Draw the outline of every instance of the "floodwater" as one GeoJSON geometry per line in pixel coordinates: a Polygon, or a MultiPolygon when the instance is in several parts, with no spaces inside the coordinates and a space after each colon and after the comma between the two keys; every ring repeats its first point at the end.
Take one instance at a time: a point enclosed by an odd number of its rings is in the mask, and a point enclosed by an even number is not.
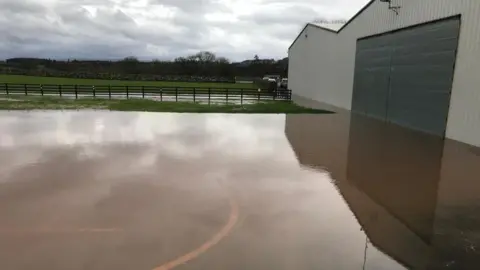
{"type": "MultiPolygon", "coordinates": [[[[259,96],[250,94],[241,95],[233,94],[225,95],[227,94],[218,94],[214,92],[210,94],[210,96],[203,94],[197,94],[194,99],[193,94],[185,94],[181,93],[177,95],[170,93],[161,95],[156,93],[146,93],[143,95],[137,92],[129,93],[128,97],[125,92],[112,92],[110,95],[104,91],[97,93],[94,96],[92,92],[88,93],[75,93],[70,91],[68,92],[64,92],[60,95],[59,93],[47,93],[43,94],[37,93],[29,93],[28,96],[41,97],[59,97],[71,99],[82,98],[111,99],[145,99],[157,101],[182,102],[190,102],[194,101],[198,103],[205,104],[253,104],[261,102],[276,100],[285,100],[286,98],[280,95],[274,98],[271,94],[263,93],[259,96]]],[[[26,94],[22,91],[10,91],[9,93],[14,100],[19,95],[21,96],[26,94]]],[[[4,91],[1,95],[7,95],[4,91]]],[[[5,100],[10,98],[0,98],[5,100]]]]}
{"type": "Polygon", "coordinates": [[[114,270],[219,269],[300,269],[480,269],[480,155],[478,149],[365,119],[341,114],[315,115],[248,115],[147,113],[88,111],[12,112],[2,111],[0,115],[0,270],[27,269],[71,270],[90,269],[114,270]]]}

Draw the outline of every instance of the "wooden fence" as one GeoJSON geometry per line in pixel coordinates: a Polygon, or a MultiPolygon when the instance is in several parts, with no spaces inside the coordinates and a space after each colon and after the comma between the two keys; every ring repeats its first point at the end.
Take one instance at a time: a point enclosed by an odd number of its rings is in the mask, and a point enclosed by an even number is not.
{"type": "Polygon", "coordinates": [[[0,83],[0,94],[6,95],[45,96],[56,96],[70,98],[103,98],[114,99],[145,98],[163,101],[189,101],[207,103],[234,103],[239,104],[266,101],[291,101],[291,90],[283,89],[279,89],[275,91],[253,89],[231,88],[208,88],[174,87],[141,86],[115,85],[78,85],[26,84],[18,84],[0,83]]]}

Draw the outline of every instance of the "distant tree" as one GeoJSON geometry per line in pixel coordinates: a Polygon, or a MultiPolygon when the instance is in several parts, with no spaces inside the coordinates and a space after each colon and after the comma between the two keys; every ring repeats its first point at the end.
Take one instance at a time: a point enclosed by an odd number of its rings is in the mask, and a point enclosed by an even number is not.
{"type": "Polygon", "coordinates": [[[196,55],[200,62],[206,63],[210,63],[215,61],[216,59],[216,55],[214,53],[207,51],[202,51],[196,54],[196,55]]]}
{"type": "Polygon", "coordinates": [[[141,61],[134,56],[130,56],[117,61],[79,60],[72,58],[66,61],[34,58],[17,58],[7,59],[3,65],[2,72],[16,72],[20,74],[39,74],[38,66],[43,66],[42,73],[51,76],[83,78],[132,79],[149,80],[173,79],[165,76],[194,76],[216,78],[222,77],[227,79],[231,79],[235,76],[252,77],[259,77],[268,74],[278,74],[285,77],[288,70],[288,58],[276,60],[272,59],[261,59],[256,54],[253,59],[233,63],[226,58],[215,54],[209,51],[202,51],[188,56],[180,56],[170,61],[164,61],[156,59],[151,61],[141,61]]]}
{"type": "Polygon", "coordinates": [[[195,62],[201,61],[200,60],[197,54],[193,55],[190,55],[186,57],[185,56],[186,61],[190,61],[195,62]]]}
{"type": "Polygon", "coordinates": [[[133,56],[129,56],[127,57],[126,57],[121,61],[126,62],[139,62],[138,58],[137,58],[133,56]]]}
{"type": "Polygon", "coordinates": [[[216,56],[214,53],[207,51],[201,51],[193,55],[188,56],[187,58],[188,60],[203,63],[210,63],[215,62],[217,57],[216,56]]]}
{"type": "Polygon", "coordinates": [[[218,57],[217,59],[216,57],[216,62],[222,64],[229,64],[230,62],[227,58],[223,57],[218,57]]]}
{"type": "Polygon", "coordinates": [[[178,57],[174,59],[174,62],[179,62],[180,63],[189,61],[188,60],[188,59],[184,57],[178,57]]]}
{"type": "Polygon", "coordinates": [[[139,61],[136,57],[132,56],[128,56],[130,57],[125,57],[121,62],[121,70],[124,72],[122,73],[131,74],[137,74],[138,72],[139,61]]]}

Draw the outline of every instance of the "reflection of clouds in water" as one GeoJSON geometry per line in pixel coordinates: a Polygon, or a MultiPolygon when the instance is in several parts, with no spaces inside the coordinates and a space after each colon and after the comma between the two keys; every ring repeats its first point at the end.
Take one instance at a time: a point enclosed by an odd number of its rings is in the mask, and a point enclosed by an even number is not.
{"type": "Polygon", "coordinates": [[[49,114],[34,115],[30,112],[24,111],[19,111],[17,112],[0,112],[0,116],[2,120],[0,122],[0,127],[1,133],[7,132],[18,133],[23,133],[27,134],[39,131],[40,130],[51,130],[56,128],[57,123],[54,121],[47,121],[51,118],[49,114]],[[27,123],[29,124],[23,125],[17,123],[27,123]]]}
{"type": "Polygon", "coordinates": [[[40,160],[44,154],[43,151],[35,148],[34,149],[24,148],[13,150],[6,150],[0,148],[0,183],[6,180],[5,176],[17,169],[30,164],[34,164],[40,160]]]}
{"type": "MultiPolygon", "coordinates": [[[[29,116],[25,117],[26,112],[11,112],[0,115],[0,124],[2,131],[0,161],[4,161],[0,167],[0,176],[4,179],[11,178],[17,172],[41,164],[48,166],[54,171],[59,170],[60,163],[54,164],[51,159],[51,153],[69,153],[69,160],[63,162],[93,162],[102,168],[94,176],[108,182],[111,176],[118,180],[119,172],[125,180],[134,181],[138,175],[146,175],[164,181],[170,179],[177,181],[194,177],[198,181],[204,181],[205,176],[224,170],[232,172],[239,171],[238,176],[249,178],[265,177],[262,181],[266,184],[278,178],[292,177],[295,173],[286,173],[293,167],[289,166],[295,158],[284,135],[285,116],[281,115],[244,115],[198,114],[138,113],[132,112],[74,111],[54,112],[28,112],[29,116]]],[[[292,166],[298,171],[297,163],[292,166]]]]}
{"type": "MultiPolygon", "coordinates": [[[[124,143],[148,143],[154,148],[179,156],[201,157],[203,153],[220,149],[227,155],[243,155],[266,154],[274,152],[278,155],[280,151],[289,147],[278,147],[279,142],[286,144],[283,132],[285,118],[281,115],[252,115],[192,114],[142,113],[136,113],[93,111],[75,112],[11,112],[0,115],[0,125],[2,132],[0,139],[0,147],[12,147],[40,145],[47,146],[70,145],[81,145],[91,147],[97,144],[124,143]]],[[[96,150],[88,150],[83,151],[94,154],[96,150]]]]}
{"type": "Polygon", "coordinates": [[[277,145],[279,139],[283,139],[284,137],[283,132],[285,120],[283,116],[273,116],[267,117],[260,115],[245,115],[237,117],[224,117],[220,116],[212,117],[208,123],[208,131],[214,135],[218,135],[217,146],[238,150],[244,152],[249,152],[258,151],[260,147],[263,149],[269,149],[265,146],[277,145]],[[258,119],[264,119],[271,120],[268,122],[258,122],[258,119]],[[229,145],[234,141],[235,145],[229,145]]]}
{"type": "Polygon", "coordinates": [[[239,115],[217,114],[185,114],[90,111],[49,111],[43,112],[36,111],[32,112],[4,112],[0,114],[0,125],[1,131],[0,144],[3,154],[0,153],[0,160],[4,162],[0,173],[6,173],[22,165],[34,164],[47,149],[75,147],[78,160],[84,160],[108,156],[103,146],[110,145],[122,150],[117,154],[125,157],[128,153],[137,149],[135,145],[142,146],[140,153],[131,153],[136,157],[128,161],[128,166],[142,168],[151,166],[168,157],[180,160],[194,162],[206,158],[220,166],[226,166],[233,162],[238,162],[237,157],[241,158],[241,162],[248,161],[271,163],[277,161],[290,162],[295,159],[284,135],[285,116],[281,115],[239,115]]]}
{"type": "Polygon", "coordinates": [[[51,143],[56,144],[97,144],[120,143],[145,143],[153,141],[157,133],[168,133],[175,129],[175,124],[173,120],[168,117],[163,117],[159,119],[153,115],[148,113],[134,113],[98,112],[92,112],[84,114],[80,112],[72,118],[66,117],[61,121],[65,123],[62,128],[57,130],[57,139],[51,143]],[[82,118],[82,120],[77,122],[75,118],[82,118]]]}
{"type": "MultiPolygon", "coordinates": [[[[301,169],[285,136],[285,116],[281,115],[168,114],[158,113],[82,112],[33,112],[29,118],[17,117],[14,111],[4,118],[0,114],[0,126],[2,130],[2,140],[0,146],[0,179],[6,183],[2,188],[4,198],[28,198],[34,204],[42,203],[54,205],[58,202],[69,202],[58,206],[67,217],[79,221],[82,215],[69,216],[71,209],[88,209],[82,214],[87,215],[89,209],[101,209],[122,201],[126,201],[125,208],[143,212],[149,204],[142,204],[143,200],[156,197],[156,189],[168,191],[167,196],[173,197],[188,194],[209,198],[222,193],[218,183],[234,189],[239,202],[248,202],[241,206],[248,217],[245,221],[253,230],[242,233],[242,241],[256,241],[260,232],[265,239],[275,241],[279,234],[291,235],[303,242],[312,251],[318,250],[327,251],[329,257],[339,254],[353,258],[352,262],[362,261],[365,236],[346,205],[330,182],[328,173],[301,169]],[[275,223],[275,230],[256,231],[275,223]]],[[[54,219],[56,214],[47,210],[45,215],[54,219]]],[[[100,212],[99,216],[104,217],[108,212],[100,212]]],[[[345,270],[352,265],[344,265],[345,270]]]]}
{"type": "Polygon", "coordinates": [[[25,112],[12,112],[0,114],[0,121],[1,135],[0,146],[4,147],[13,146],[40,145],[71,145],[93,143],[93,144],[104,143],[148,142],[154,139],[156,134],[168,133],[172,131],[176,128],[174,119],[168,115],[164,115],[160,117],[147,113],[131,113],[95,111],[97,112],[84,111],[80,112],[28,112],[34,117],[24,118],[25,112]]]}

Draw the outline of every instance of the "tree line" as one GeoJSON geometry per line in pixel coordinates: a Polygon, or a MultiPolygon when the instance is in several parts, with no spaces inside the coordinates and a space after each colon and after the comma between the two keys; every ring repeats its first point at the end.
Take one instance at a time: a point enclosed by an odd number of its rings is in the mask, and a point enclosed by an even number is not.
{"type": "Polygon", "coordinates": [[[32,58],[14,58],[8,59],[0,65],[2,73],[25,75],[85,78],[112,79],[143,80],[186,80],[190,79],[198,81],[234,81],[236,77],[256,78],[265,76],[266,74],[286,77],[288,68],[288,57],[280,60],[268,59],[261,59],[256,55],[251,59],[239,62],[232,62],[224,57],[218,57],[213,52],[202,51],[189,56],[176,58],[172,61],[162,61],[158,60],[148,61],[141,61],[132,56],[116,61],[88,60],[59,60],[32,58]]]}

